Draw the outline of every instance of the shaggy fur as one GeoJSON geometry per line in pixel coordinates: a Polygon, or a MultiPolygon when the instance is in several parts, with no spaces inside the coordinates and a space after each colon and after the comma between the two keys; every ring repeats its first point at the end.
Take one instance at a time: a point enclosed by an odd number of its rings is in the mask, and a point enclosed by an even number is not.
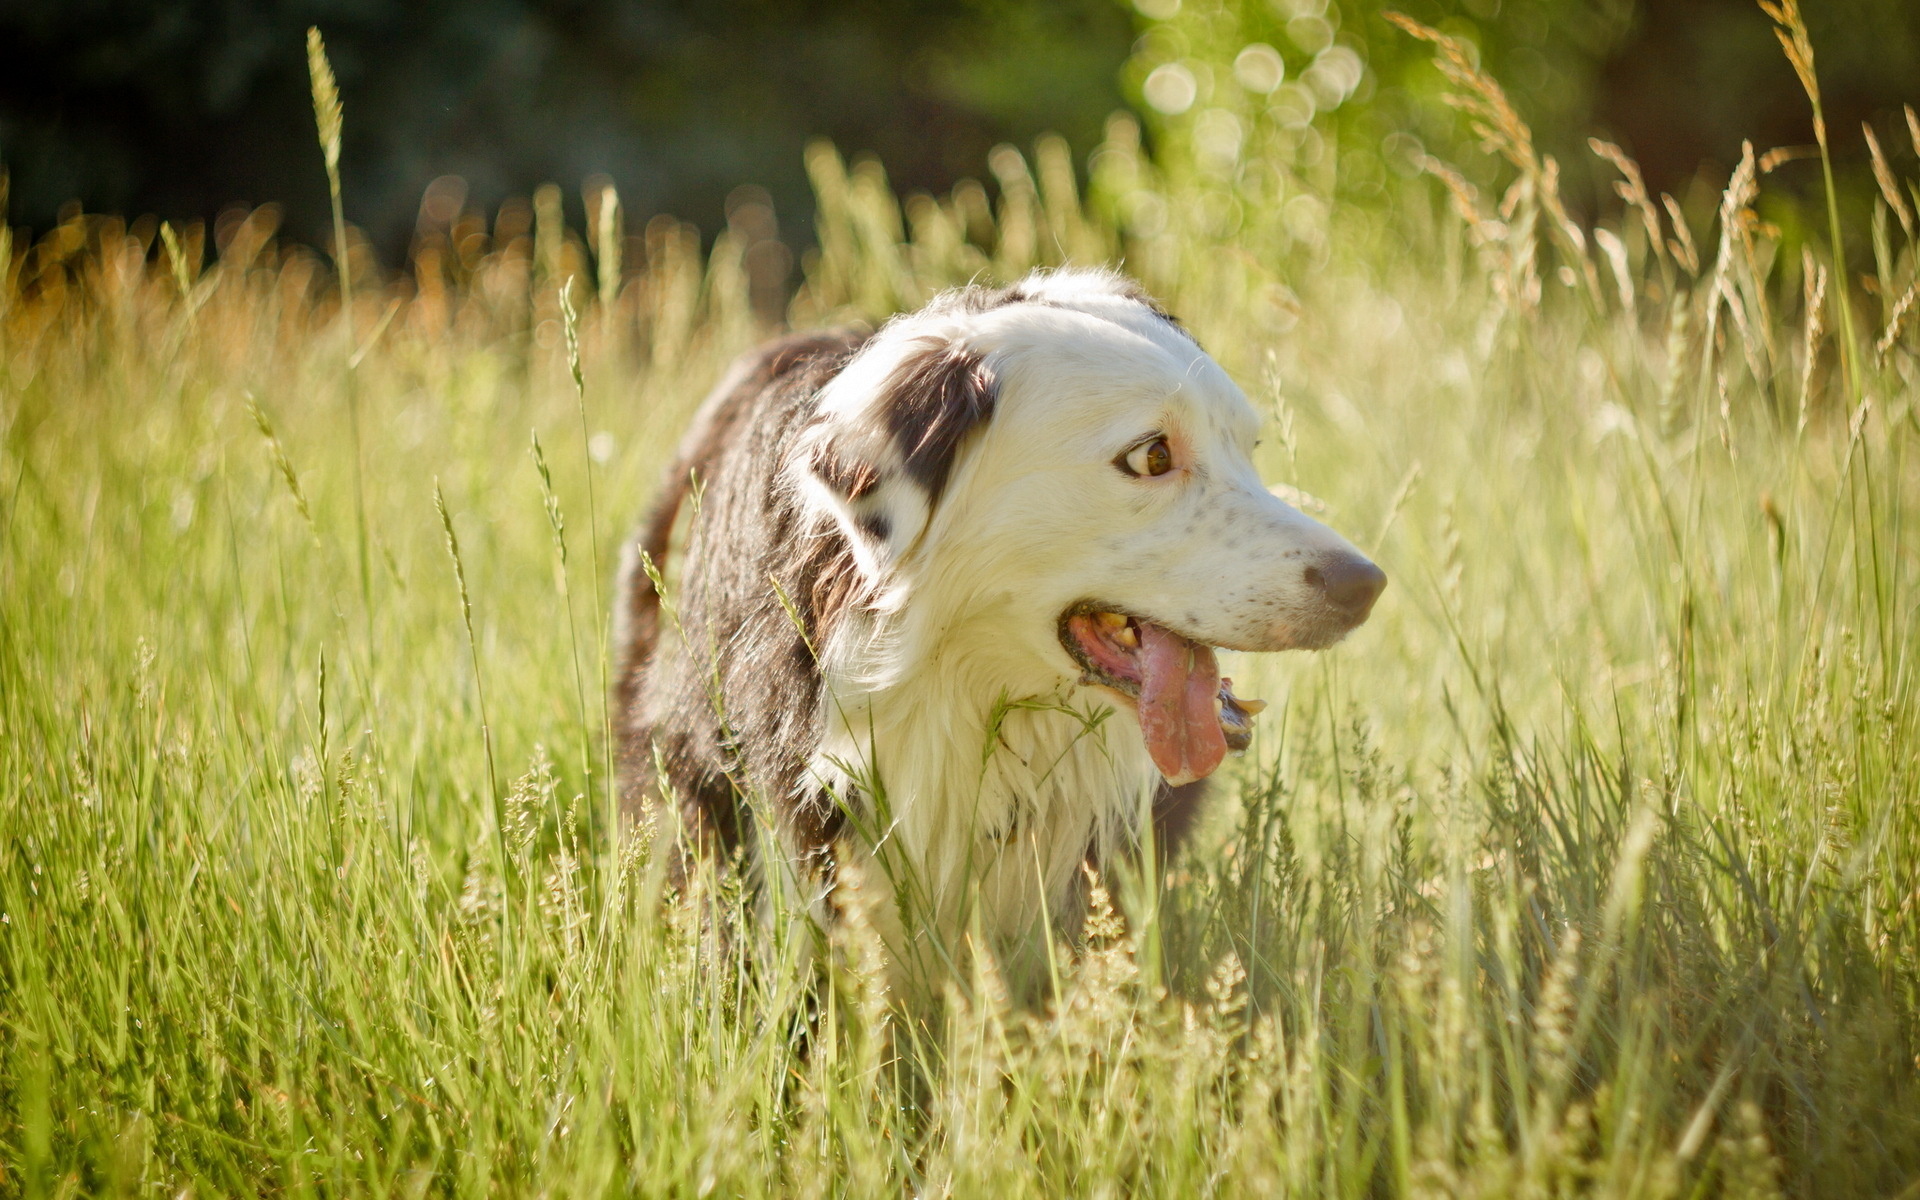
{"type": "Polygon", "coordinates": [[[1192,821],[1205,781],[1163,778],[1129,698],[1077,659],[1068,634],[1071,613],[1110,609],[1177,632],[1180,645],[1266,650],[1327,646],[1362,620],[1385,578],[1337,536],[1267,492],[1249,461],[1258,419],[1239,391],[1185,331],[1127,281],[1105,272],[1057,272],[1009,288],[954,291],[870,336],[832,332],[787,338],[741,360],[707,400],[668,472],[659,498],[630,543],[618,607],[615,702],[623,796],[652,820],[670,814],[695,853],[744,847],[761,868],[823,898],[848,854],[894,903],[877,906],[882,933],[896,954],[924,962],[974,922],[997,943],[1075,917],[1083,863],[1104,864],[1138,846],[1151,819],[1164,846],[1192,821]],[[1159,437],[1177,468],[1152,479],[1128,469],[1130,450],[1159,437]],[[687,528],[665,605],[654,584],[680,522],[687,528]]]}

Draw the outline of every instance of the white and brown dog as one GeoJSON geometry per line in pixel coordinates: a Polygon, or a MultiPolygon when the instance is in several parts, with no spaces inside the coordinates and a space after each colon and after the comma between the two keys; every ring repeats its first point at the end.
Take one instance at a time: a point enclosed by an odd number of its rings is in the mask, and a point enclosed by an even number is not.
{"type": "Polygon", "coordinates": [[[690,844],[708,850],[745,846],[756,863],[824,897],[849,854],[893,897],[882,931],[898,954],[977,926],[997,941],[1076,918],[1083,863],[1106,864],[1141,844],[1150,822],[1164,847],[1190,824],[1207,776],[1246,742],[1256,702],[1237,701],[1219,674],[1214,650],[1273,651],[1330,646],[1367,618],[1386,577],[1348,542],[1268,492],[1250,460],[1259,419],[1239,389],[1182,328],[1129,281],[1107,272],[1060,270],[1002,289],[958,289],[868,335],[792,336],[741,359],[704,405],[628,551],[617,612],[615,709],[624,798],[643,814],[678,813],[690,844]],[[667,619],[653,581],[689,496],[694,498],[667,619]]]}

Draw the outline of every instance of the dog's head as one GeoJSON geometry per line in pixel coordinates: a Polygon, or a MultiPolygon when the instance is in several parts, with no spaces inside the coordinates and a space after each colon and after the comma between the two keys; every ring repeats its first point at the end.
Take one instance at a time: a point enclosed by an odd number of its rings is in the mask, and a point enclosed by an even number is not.
{"type": "Polygon", "coordinates": [[[826,389],[790,470],[807,503],[829,514],[845,535],[880,605],[921,621],[921,653],[942,654],[941,639],[964,638],[968,652],[990,659],[1006,685],[1040,690],[1075,678],[1116,692],[1136,709],[1148,748],[1164,775],[1177,784],[1216,769],[1244,717],[1220,683],[1213,648],[1264,651],[1328,647],[1365,620],[1386,582],[1383,573],[1341,537],[1267,491],[1250,460],[1259,419],[1239,389],[1178,324],[1118,275],[1076,271],[1039,275],[1004,290],[966,289],[885,326],[826,389]]]}

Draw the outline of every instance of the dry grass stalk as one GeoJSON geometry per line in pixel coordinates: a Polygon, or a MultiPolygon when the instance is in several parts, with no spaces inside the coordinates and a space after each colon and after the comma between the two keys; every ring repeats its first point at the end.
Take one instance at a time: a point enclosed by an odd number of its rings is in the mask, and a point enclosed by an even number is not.
{"type": "Polygon", "coordinates": [[[1495,79],[1477,65],[1464,42],[1396,12],[1388,12],[1385,18],[1409,35],[1437,47],[1436,66],[1456,89],[1443,98],[1449,105],[1464,112],[1483,149],[1504,158],[1530,182],[1533,198],[1548,213],[1550,232],[1560,241],[1569,261],[1577,265],[1593,299],[1599,299],[1598,275],[1587,249],[1585,235],[1566,209],[1558,187],[1558,166],[1551,155],[1542,156],[1536,149],[1531,130],[1495,79]]]}
{"type": "MultiPolygon", "coordinates": [[[[1844,242],[1830,149],[1811,41],[1797,0],[1758,0],[1760,7],[1776,24],[1776,35],[1810,102],[1814,131],[1820,152],[1830,239],[1837,277],[1844,281],[1847,276],[1844,242]]],[[[1856,395],[1860,372],[1857,357],[1860,351],[1845,287],[1837,288],[1834,298],[1839,310],[1839,328],[1845,384],[1848,395],[1856,395]]]]}
{"type": "Polygon", "coordinates": [[[1758,169],[1751,142],[1743,142],[1742,157],[1731,176],[1722,196],[1720,211],[1721,237],[1720,259],[1725,260],[1733,242],[1752,226],[1751,202],[1758,196],[1758,169]]]}
{"type": "Polygon", "coordinates": [[[1638,164],[1615,144],[1598,138],[1590,138],[1588,144],[1594,153],[1615,167],[1623,177],[1613,185],[1615,192],[1639,214],[1648,236],[1650,249],[1657,257],[1666,257],[1668,252],[1661,230],[1659,214],[1648,193],[1638,164]]]}
{"type": "Polygon", "coordinates": [[[1668,214],[1676,237],[1667,246],[1674,259],[1692,275],[1697,277],[1701,268],[1698,251],[1683,213],[1678,204],[1670,194],[1662,193],[1662,202],[1668,214]]]}
{"type": "Polygon", "coordinates": [[[269,419],[252,396],[245,397],[245,408],[264,441],[271,461],[286,486],[300,516],[305,524],[314,543],[319,544],[320,536],[311,506],[295,469],[269,419]]]}
{"type": "Polygon", "coordinates": [[[1720,239],[1707,299],[1708,306],[1706,332],[1709,349],[1715,344],[1720,303],[1724,301],[1746,340],[1748,321],[1738,293],[1731,283],[1731,274],[1737,248],[1744,247],[1746,230],[1750,215],[1749,205],[1757,193],[1757,166],[1751,142],[1743,142],[1742,158],[1735,169],[1723,194],[1719,213],[1720,239]]]}
{"type": "Polygon", "coordinates": [[[1798,426],[1804,430],[1811,405],[1811,393],[1820,344],[1824,335],[1824,308],[1826,300],[1827,276],[1825,268],[1816,261],[1810,248],[1803,247],[1802,260],[1806,322],[1801,381],[1798,426]]]}
{"type": "Polygon", "coordinates": [[[1816,137],[1823,147],[1827,142],[1826,129],[1820,107],[1820,96],[1814,66],[1814,52],[1797,0],[1758,0],[1759,6],[1776,24],[1775,33],[1804,90],[1813,102],[1815,109],[1814,121],[1816,137]]]}
{"type": "MultiPolygon", "coordinates": [[[[1540,289],[1516,278],[1515,271],[1521,265],[1513,252],[1513,226],[1480,211],[1480,191],[1463,175],[1436,157],[1420,156],[1421,168],[1444,185],[1454,212],[1467,226],[1467,234],[1480,258],[1480,264],[1494,285],[1494,293],[1508,307],[1529,307],[1540,297],[1540,289]]],[[[1511,217],[1522,180],[1501,201],[1501,215],[1511,217]]]]}
{"type": "Polygon", "coordinates": [[[1417,159],[1422,169],[1438,178],[1448,191],[1450,205],[1468,228],[1468,235],[1501,302],[1509,307],[1530,308],[1538,302],[1540,291],[1531,245],[1532,219],[1531,208],[1517,225],[1513,221],[1529,182],[1523,177],[1517,180],[1502,199],[1497,218],[1481,212],[1479,190],[1445,162],[1425,155],[1417,159]]]}
{"type": "Polygon", "coordinates": [[[1915,110],[1911,104],[1904,106],[1904,113],[1911,139],[1916,155],[1920,155],[1920,114],[1916,114],[1915,110]]]}
{"type": "Polygon", "coordinates": [[[1680,388],[1689,371],[1690,358],[1688,351],[1693,307],[1686,303],[1671,303],[1669,307],[1668,327],[1665,342],[1666,371],[1660,382],[1658,409],[1662,431],[1669,434],[1678,428],[1681,415],[1680,388]]]}
{"type": "Polygon", "coordinates": [[[1900,191],[1890,166],[1884,154],[1870,123],[1862,121],[1862,129],[1870,154],[1874,176],[1883,196],[1900,223],[1903,230],[1911,240],[1915,236],[1914,217],[1900,191]]]}
{"type": "Polygon", "coordinates": [[[1541,168],[1529,128],[1493,77],[1476,65],[1463,42],[1395,11],[1385,14],[1387,20],[1415,38],[1433,44],[1439,53],[1435,64],[1457,90],[1445,98],[1448,103],[1468,114],[1485,150],[1499,154],[1525,174],[1538,175],[1541,168]]]}
{"type": "Polygon", "coordinates": [[[1894,308],[1890,316],[1888,326],[1876,344],[1876,354],[1883,361],[1912,321],[1916,304],[1920,302],[1920,277],[1916,277],[1894,308]]]}
{"type": "Polygon", "coordinates": [[[1422,170],[1436,176],[1448,190],[1451,206],[1476,236],[1490,236],[1489,221],[1479,211],[1478,190],[1457,171],[1443,161],[1423,154],[1417,161],[1422,170]]]}
{"type": "Polygon", "coordinates": [[[512,861],[506,850],[506,828],[500,808],[502,797],[498,786],[491,724],[488,718],[479,653],[479,645],[475,631],[469,587],[456,531],[439,479],[433,479],[433,500],[444,532],[446,548],[452,561],[473,678],[473,683],[487,768],[487,797],[493,808],[493,833],[502,876],[511,872],[512,861]]]}
{"type": "Polygon", "coordinates": [[[328,181],[335,237],[334,252],[342,296],[342,312],[351,331],[352,282],[339,169],[339,161],[343,121],[343,110],[335,77],[326,54],[323,38],[316,26],[307,30],[307,52],[312,98],[319,144],[322,149],[328,181]]]}
{"type": "Polygon", "coordinates": [[[1625,244],[1620,237],[1604,227],[1596,227],[1593,232],[1594,241],[1606,258],[1613,272],[1623,310],[1633,312],[1635,290],[1625,244]]]}
{"type": "Polygon", "coordinates": [[[1770,174],[1775,170],[1789,162],[1817,156],[1820,149],[1816,146],[1794,145],[1773,148],[1761,155],[1758,160],[1758,172],[1763,175],[1770,174]]]}
{"type": "Polygon", "coordinates": [[[1524,175],[1515,180],[1501,201],[1500,212],[1509,230],[1507,240],[1508,264],[1508,285],[1520,299],[1523,306],[1529,309],[1537,307],[1543,294],[1538,261],[1538,240],[1535,232],[1540,208],[1531,177],[1524,175]]]}

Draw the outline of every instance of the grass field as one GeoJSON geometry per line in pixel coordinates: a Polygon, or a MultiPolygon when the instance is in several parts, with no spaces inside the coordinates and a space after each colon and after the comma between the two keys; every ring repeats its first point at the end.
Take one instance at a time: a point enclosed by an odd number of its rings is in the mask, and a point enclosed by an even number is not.
{"type": "MultiPolygon", "coordinates": [[[[1448,86],[1475,107],[1496,157],[1448,168],[1408,146],[1339,147],[1329,126],[1228,86],[1160,128],[1151,156],[1123,118],[1092,161],[1084,200],[1063,144],[995,153],[996,189],[896,203],[877,165],[813,152],[821,224],[792,322],[881,317],[947,284],[1053,262],[1125,259],[1271,413],[1262,468],[1311,496],[1394,580],[1370,624],[1332,653],[1234,663],[1274,705],[1196,846],[1158,880],[1109,880],[1129,922],[1097,913],[1044,1006],[1019,1009],[983,967],[922,1024],[889,1010],[858,927],[837,929],[824,977],[777,937],[708,937],[697,896],[662,897],[645,844],[615,835],[606,764],[603,635],[614,551],[689,411],[729,357],[762,336],[748,218],[710,247],[671,220],[563,232],[548,200],[428,229],[409,273],[383,276],[356,242],[350,307],[326,258],[276,243],[270,209],[204,234],[85,214],[0,257],[0,698],[0,1194],[1300,1195],[1920,1196],[1920,734],[1913,651],[1920,640],[1920,338],[1913,333],[1915,160],[1893,145],[1870,229],[1815,211],[1794,241],[1755,214],[1771,162],[1744,165],[1715,211],[1682,211],[1632,191],[1592,226],[1568,218],[1525,130],[1462,57],[1448,86]],[[1832,235],[1846,232],[1874,260],[1836,263],[1832,235]],[[578,303],[576,377],[561,289],[578,303]]],[[[1225,79],[1239,43],[1195,3],[1176,32],[1192,67],[1225,79]]]]}

